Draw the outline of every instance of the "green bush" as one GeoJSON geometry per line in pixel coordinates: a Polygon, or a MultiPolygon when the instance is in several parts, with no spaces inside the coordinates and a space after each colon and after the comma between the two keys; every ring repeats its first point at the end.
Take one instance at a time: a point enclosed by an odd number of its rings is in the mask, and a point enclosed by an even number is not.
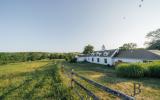
{"type": "Polygon", "coordinates": [[[116,71],[118,76],[126,77],[137,78],[145,76],[144,75],[144,68],[140,66],[142,65],[139,64],[121,64],[116,67],[116,71]]]}
{"type": "Polygon", "coordinates": [[[160,63],[156,62],[151,64],[150,64],[147,66],[149,71],[149,76],[152,77],[156,77],[160,78],[160,63]]]}
{"type": "Polygon", "coordinates": [[[160,62],[156,61],[156,62],[140,63],[130,64],[120,64],[116,67],[116,71],[118,76],[126,77],[130,77],[134,78],[145,77],[143,76],[148,77],[156,77],[160,78],[160,62]]]}

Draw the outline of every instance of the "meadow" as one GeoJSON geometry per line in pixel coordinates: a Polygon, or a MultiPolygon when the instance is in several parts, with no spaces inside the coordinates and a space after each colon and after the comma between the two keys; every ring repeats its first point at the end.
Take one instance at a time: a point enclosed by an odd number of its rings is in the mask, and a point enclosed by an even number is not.
{"type": "Polygon", "coordinates": [[[74,98],[73,97],[69,88],[64,84],[63,85],[64,80],[61,77],[61,75],[59,69],[59,65],[52,61],[31,61],[33,62],[28,62],[14,63],[3,65],[0,66],[0,100],[71,100],[74,98]]]}
{"type": "MultiPolygon", "coordinates": [[[[141,78],[129,78],[121,77],[117,76],[116,71],[114,67],[109,67],[102,65],[87,63],[70,63],[66,62],[63,60],[48,60],[44,61],[31,61],[27,62],[13,63],[2,65],[0,65],[0,100],[55,100],[79,100],[79,98],[74,91],[70,88],[70,84],[71,80],[62,73],[61,74],[60,68],[63,64],[64,66],[65,72],[67,72],[72,69],[76,72],[83,76],[93,80],[106,86],[117,90],[125,93],[129,95],[133,94],[133,83],[136,82],[141,83],[142,87],[141,86],[142,91],[140,94],[135,96],[137,100],[159,100],[160,98],[160,79],[158,78],[145,77],[141,78]]],[[[88,84],[84,81],[80,81],[78,78],[78,81],[92,91],[103,100],[118,100],[120,99],[110,94],[104,92],[88,84]]],[[[81,89],[75,86],[74,86],[78,91],[81,94],[85,97],[86,95],[81,89]]],[[[87,97],[86,98],[86,100],[88,100],[87,97]]]]}
{"type": "MultiPolygon", "coordinates": [[[[129,94],[127,95],[132,95],[133,93],[133,83],[136,82],[140,83],[141,85],[142,92],[134,97],[138,100],[160,100],[160,79],[158,78],[145,77],[143,78],[129,78],[121,77],[117,76],[117,75],[116,71],[114,67],[109,67],[102,65],[87,63],[68,63],[66,62],[62,64],[64,64],[66,72],[67,71],[73,69],[75,69],[73,70],[83,76],[93,80],[102,84],[113,89],[115,89],[124,93],[129,94]]],[[[105,93],[101,91],[100,90],[93,87],[84,82],[81,82],[81,83],[92,91],[98,96],[102,99],[105,100],[111,100],[115,99],[117,100],[120,99],[116,97],[107,93],[105,93]]]]}

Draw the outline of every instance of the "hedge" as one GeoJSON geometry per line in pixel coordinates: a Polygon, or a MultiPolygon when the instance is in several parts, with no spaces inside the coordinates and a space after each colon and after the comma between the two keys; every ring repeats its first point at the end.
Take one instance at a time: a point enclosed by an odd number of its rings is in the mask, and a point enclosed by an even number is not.
{"type": "Polygon", "coordinates": [[[126,64],[119,64],[116,68],[116,72],[118,76],[125,77],[133,78],[148,77],[156,77],[160,78],[160,62],[151,62],[149,63],[142,63],[126,64]]]}

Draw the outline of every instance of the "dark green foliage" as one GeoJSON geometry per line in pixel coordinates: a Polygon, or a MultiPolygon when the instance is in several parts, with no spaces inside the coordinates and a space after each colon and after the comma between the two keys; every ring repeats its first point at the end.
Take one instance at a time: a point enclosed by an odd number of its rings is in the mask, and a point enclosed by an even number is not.
{"type": "Polygon", "coordinates": [[[70,60],[70,63],[76,63],[77,62],[77,58],[74,58],[70,60]]]}
{"type": "Polygon", "coordinates": [[[138,46],[137,45],[136,43],[124,43],[126,44],[122,44],[124,45],[118,48],[122,50],[127,50],[134,49],[138,46]]]}
{"type": "Polygon", "coordinates": [[[149,45],[148,48],[148,49],[152,49],[150,50],[155,49],[160,50],[160,40],[155,40],[157,41],[153,41],[147,44],[149,45]]]}
{"type": "Polygon", "coordinates": [[[148,77],[156,77],[160,78],[160,62],[147,62],[149,63],[144,63],[128,64],[121,64],[116,67],[116,71],[118,76],[127,77],[133,77],[131,78],[135,77],[137,78],[141,77],[145,77],[143,76],[148,77]]]}
{"type": "Polygon", "coordinates": [[[84,54],[89,54],[93,52],[94,51],[94,47],[92,45],[88,45],[86,46],[85,47],[83,53],[84,54]]]}
{"type": "Polygon", "coordinates": [[[37,60],[50,59],[50,60],[55,59],[65,59],[65,60],[70,62],[70,61],[74,59],[77,54],[78,53],[53,53],[37,52],[19,52],[17,53],[0,53],[0,64],[14,63],[17,62],[33,61],[37,60]]]}
{"type": "Polygon", "coordinates": [[[146,36],[146,37],[150,40],[145,43],[148,45],[148,49],[156,49],[160,50],[160,29],[157,29],[157,30],[149,32],[146,36]]]}
{"type": "Polygon", "coordinates": [[[144,75],[144,71],[143,67],[142,67],[138,64],[120,64],[120,66],[119,64],[117,68],[116,66],[116,69],[118,76],[127,77],[137,78],[138,77],[143,77],[144,75]]]}
{"type": "Polygon", "coordinates": [[[160,63],[158,62],[150,64],[147,66],[148,70],[148,76],[152,77],[156,77],[160,78],[160,63]]]}

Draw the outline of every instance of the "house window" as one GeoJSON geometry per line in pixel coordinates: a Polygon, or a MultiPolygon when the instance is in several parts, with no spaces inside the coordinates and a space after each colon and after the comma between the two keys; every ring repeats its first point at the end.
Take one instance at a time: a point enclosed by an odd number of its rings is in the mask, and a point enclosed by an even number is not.
{"type": "Polygon", "coordinates": [[[92,62],[94,62],[94,58],[92,58],[92,62]]]}
{"type": "Polygon", "coordinates": [[[97,58],[97,62],[99,62],[99,58],[97,58]]]}
{"type": "Polygon", "coordinates": [[[106,52],[105,51],[104,56],[108,56],[108,52],[106,52]]]}
{"type": "Polygon", "coordinates": [[[104,63],[107,63],[107,59],[104,59],[104,63]]]}

